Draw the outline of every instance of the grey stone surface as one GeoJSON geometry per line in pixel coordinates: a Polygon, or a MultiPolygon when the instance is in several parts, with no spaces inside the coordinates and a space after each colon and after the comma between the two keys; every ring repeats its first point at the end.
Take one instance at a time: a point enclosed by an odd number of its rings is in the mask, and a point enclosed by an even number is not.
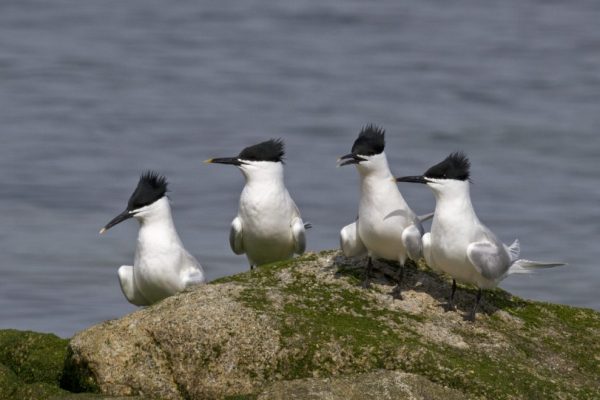
{"type": "Polygon", "coordinates": [[[114,321],[105,322],[77,334],[70,342],[65,373],[66,387],[72,390],[98,391],[111,396],[138,395],[143,398],[178,399],[253,399],[257,396],[285,396],[285,387],[294,388],[293,398],[337,398],[352,396],[347,390],[370,390],[418,398],[436,398],[429,393],[463,393],[465,398],[523,399],[536,398],[593,398],[600,390],[600,314],[591,310],[521,300],[501,290],[487,291],[476,322],[464,322],[463,316],[472,306],[475,291],[471,288],[460,287],[455,300],[459,311],[445,312],[443,305],[450,289],[448,281],[421,265],[408,265],[403,284],[403,300],[396,300],[390,294],[395,284],[386,277],[395,275],[394,265],[377,262],[378,273],[370,290],[359,287],[365,259],[347,259],[334,252],[321,252],[287,262],[262,267],[254,271],[229,277],[178,295],[114,321]],[[330,391],[325,390],[320,379],[333,377],[330,391]],[[379,383],[370,380],[370,372],[381,378],[379,383]],[[382,375],[381,369],[399,371],[382,375]]]}
{"type": "Polygon", "coordinates": [[[388,400],[431,400],[435,399],[454,400],[465,400],[465,394],[432,382],[427,379],[417,375],[404,373],[397,371],[383,371],[328,378],[314,378],[291,381],[276,382],[265,390],[258,396],[258,400],[363,400],[367,399],[388,400]]]}

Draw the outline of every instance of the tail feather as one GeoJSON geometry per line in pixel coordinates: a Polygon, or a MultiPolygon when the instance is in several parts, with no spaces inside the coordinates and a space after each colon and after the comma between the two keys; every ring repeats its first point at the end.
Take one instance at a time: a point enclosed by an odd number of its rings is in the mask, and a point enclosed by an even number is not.
{"type": "Polygon", "coordinates": [[[552,262],[553,263],[546,262],[542,262],[534,261],[523,259],[517,259],[511,266],[507,274],[526,274],[531,273],[538,269],[543,269],[556,267],[563,266],[568,265],[564,263],[560,263],[552,262]]]}
{"type": "Polygon", "coordinates": [[[520,255],[520,243],[518,239],[515,239],[514,241],[507,249],[510,255],[512,261],[514,262],[518,260],[520,255]]]}

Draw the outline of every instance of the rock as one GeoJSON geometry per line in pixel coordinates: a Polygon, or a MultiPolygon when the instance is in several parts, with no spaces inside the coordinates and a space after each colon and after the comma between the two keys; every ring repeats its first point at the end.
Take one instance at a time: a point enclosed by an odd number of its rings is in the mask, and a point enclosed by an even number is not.
{"type": "Polygon", "coordinates": [[[465,322],[461,316],[473,305],[475,291],[471,288],[459,287],[456,300],[459,312],[445,312],[442,306],[450,289],[448,281],[421,265],[407,266],[403,286],[403,300],[394,300],[390,295],[394,284],[385,277],[395,275],[395,266],[379,261],[376,266],[381,272],[369,291],[359,286],[365,259],[347,259],[334,252],[323,252],[267,266],[217,281],[171,297],[119,319],[100,324],[77,334],[70,342],[63,378],[63,387],[75,391],[96,391],[113,396],[139,395],[143,398],[178,399],[247,398],[284,398],[286,394],[298,399],[354,397],[350,389],[358,393],[370,390],[418,398],[451,397],[509,399],[548,398],[594,398],[600,390],[600,328],[600,314],[591,310],[521,300],[501,290],[486,291],[481,312],[474,323],[465,322]]]}
{"type": "Polygon", "coordinates": [[[61,398],[66,393],[57,386],[42,382],[34,382],[36,383],[25,384],[21,384],[14,393],[12,398],[22,400],[34,400],[47,399],[52,397],[61,398]]]}
{"type": "Polygon", "coordinates": [[[2,364],[0,364],[0,400],[12,399],[14,394],[19,386],[19,382],[17,377],[15,373],[9,368],[2,364]]]}
{"type": "Polygon", "coordinates": [[[431,399],[462,400],[466,397],[463,393],[432,382],[425,378],[418,375],[404,373],[397,371],[376,371],[376,372],[321,379],[312,378],[292,381],[283,381],[274,383],[260,394],[256,400],[317,400],[321,399],[334,400],[362,400],[367,399],[390,400],[422,400],[431,399]]]}
{"type": "Polygon", "coordinates": [[[0,330],[0,400],[17,399],[21,400],[36,399],[45,399],[51,396],[66,393],[58,387],[62,374],[68,341],[51,334],[46,334],[13,330],[0,330]]]}
{"type": "Polygon", "coordinates": [[[0,330],[0,363],[12,370],[20,380],[26,383],[34,383],[41,382],[58,386],[61,378],[68,341],[51,334],[45,334],[33,332],[25,332],[14,330],[0,330]]]}
{"type": "Polygon", "coordinates": [[[0,330],[0,400],[34,400],[53,399],[60,400],[73,399],[82,400],[91,399],[98,400],[109,399],[104,395],[84,393],[80,394],[71,393],[59,387],[63,373],[65,359],[67,354],[67,348],[68,340],[60,338],[52,334],[47,334],[25,331],[20,331],[12,330],[0,330]]]}

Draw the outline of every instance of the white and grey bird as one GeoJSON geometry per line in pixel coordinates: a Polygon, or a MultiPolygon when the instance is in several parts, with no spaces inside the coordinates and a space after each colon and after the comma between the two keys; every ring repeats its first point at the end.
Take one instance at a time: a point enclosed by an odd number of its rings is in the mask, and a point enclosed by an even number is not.
{"type": "Polygon", "coordinates": [[[368,125],[361,130],[352,147],[352,152],[339,158],[340,166],[355,165],[360,175],[360,197],[357,221],[342,228],[340,235],[340,243],[342,251],[348,257],[368,254],[368,260],[363,287],[369,287],[374,257],[398,261],[401,267],[398,273],[398,284],[394,290],[394,296],[399,298],[404,265],[407,259],[417,260],[421,258],[422,250],[421,238],[424,232],[420,219],[409,207],[393,180],[385,153],[385,130],[373,125],[368,125]]]}
{"type": "Polygon", "coordinates": [[[454,309],[454,297],[457,281],[474,285],[478,287],[476,302],[470,313],[464,317],[473,321],[482,295],[482,289],[494,288],[508,275],[516,273],[529,273],[536,269],[565,265],[561,263],[546,263],[519,259],[520,249],[519,241],[515,240],[512,245],[506,246],[480,221],[475,212],[470,197],[470,162],[463,153],[451,153],[446,159],[430,168],[421,176],[410,176],[397,178],[397,182],[411,182],[425,184],[431,188],[436,200],[436,205],[430,233],[423,235],[423,252],[426,262],[433,268],[446,273],[453,278],[452,289],[448,304],[448,309],[454,309]]]}
{"type": "Polygon", "coordinates": [[[243,149],[237,157],[215,158],[204,161],[208,163],[230,164],[238,167],[245,179],[245,185],[240,196],[238,214],[231,224],[229,239],[231,248],[236,255],[245,254],[251,267],[287,259],[296,254],[304,253],[306,246],[305,228],[309,228],[309,224],[304,224],[299,211],[284,184],[284,170],[283,166],[284,144],[282,140],[271,139],[243,149]]]}
{"type": "Polygon", "coordinates": [[[138,306],[145,306],[150,305],[183,290],[191,285],[200,284],[205,282],[204,272],[200,264],[184,247],[176,231],[171,212],[167,191],[167,180],[155,172],[149,171],[141,175],[137,186],[129,200],[126,209],[107,224],[99,233],[102,234],[112,227],[130,218],[136,218],[140,225],[133,267],[125,264],[119,268],[118,275],[122,291],[129,302],[138,306]]]}

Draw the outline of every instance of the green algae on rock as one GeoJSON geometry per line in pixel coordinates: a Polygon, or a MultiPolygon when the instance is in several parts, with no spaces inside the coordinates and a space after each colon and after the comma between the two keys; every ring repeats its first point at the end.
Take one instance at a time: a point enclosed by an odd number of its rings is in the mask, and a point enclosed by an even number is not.
{"type": "Polygon", "coordinates": [[[52,334],[45,334],[33,332],[26,332],[14,330],[0,330],[0,363],[11,369],[18,377],[22,381],[26,383],[33,383],[42,382],[58,386],[61,378],[68,340],[62,339],[52,334]]]}
{"type": "MultiPolygon", "coordinates": [[[[75,398],[79,399],[92,398],[85,394],[73,394],[58,387],[63,376],[63,368],[67,350],[68,340],[60,338],[52,334],[48,334],[25,331],[10,330],[0,330],[0,400],[31,400],[54,399],[66,399],[75,398]]],[[[105,396],[95,396],[94,399],[99,400],[105,396]]]]}
{"type": "Polygon", "coordinates": [[[55,395],[67,393],[58,387],[61,379],[68,341],[51,334],[12,330],[0,330],[0,400],[9,400],[46,399],[55,395]]]}
{"type": "MultiPolygon", "coordinates": [[[[180,294],[115,321],[109,321],[77,334],[71,342],[67,365],[71,375],[110,395],[137,395],[167,399],[224,398],[254,398],[276,382],[312,378],[340,377],[386,369],[420,376],[427,382],[449,388],[470,398],[523,399],[536,398],[592,398],[600,392],[600,314],[590,310],[522,300],[498,289],[488,293],[475,323],[465,322],[458,312],[445,312],[441,306],[449,290],[448,281],[420,265],[409,265],[403,284],[403,300],[394,300],[390,294],[394,284],[385,277],[394,274],[393,266],[380,262],[376,264],[381,272],[370,290],[360,289],[358,282],[365,260],[347,259],[332,250],[258,268],[253,271],[225,278],[180,294]]],[[[457,293],[456,303],[461,312],[466,312],[472,303],[474,289],[464,288],[457,293]]]]}
{"type": "MultiPolygon", "coordinates": [[[[109,398],[101,394],[81,393],[71,393],[59,387],[65,375],[63,367],[67,353],[68,340],[49,334],[9,329],[0,331],[0,400],[93,400],[103,400],[109,398]]],[[[111,397],[110,400],[119,400],[111,397]]]]}
{"type": "Polygon", "coordinates": [[[368,373],[345,375],[327,378],[313,378],[276,382],[268,387],[258,396],[256,400],[318,400],[322,399],[333,400],[362,400],[367,399],[390,400],[425,400],[429,399],[462,400],[466,397],[463,393],[432,382],[420,376],[396,371],[381,370],[368,373]]]}
{"type": "Polygon", "coordinates": [[[18,378],[14,372],[9,368],[2,364],[0,364],[0,400],[9,400],[14,398],[14,394],[19,386],[19,382],[18,378]]]}

